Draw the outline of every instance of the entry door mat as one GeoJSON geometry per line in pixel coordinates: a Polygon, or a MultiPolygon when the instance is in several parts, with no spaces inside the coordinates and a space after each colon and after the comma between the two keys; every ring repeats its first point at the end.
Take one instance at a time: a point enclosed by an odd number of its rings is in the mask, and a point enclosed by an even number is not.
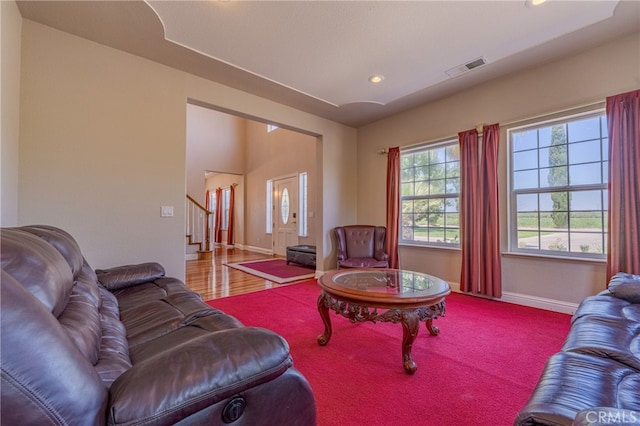
{"type": "Polygon", "coordinates": [[[233,263],[227,263],[226,266],[275,282],[279,284],[289,283],[315,277],[315,271],[304,267],[292,264],[287,265],[285,259],[277,259],[270,258],[245,262],[233,263]]]}

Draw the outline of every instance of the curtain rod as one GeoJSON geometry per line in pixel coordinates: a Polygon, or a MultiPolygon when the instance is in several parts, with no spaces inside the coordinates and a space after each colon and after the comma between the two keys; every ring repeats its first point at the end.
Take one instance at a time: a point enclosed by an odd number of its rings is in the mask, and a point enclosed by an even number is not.
{"type": "MultiPolygon", "coordinates": [[[[606,100],[599,100],[590,103],[563,109],[548,113],[541,114],[530,117],[513,120],[503,123],[499,123],[500,127],[508,127],[519,124],[542,118],[556,115],[571,111],[594,107],[605,107],[606,100]]],[[[435,144],[457,138],[457,134],[453,135],[447,136],[430,141],[424,141],[399,147],[402,150],[406,150],[419,147],[428,144],[435,144]]],[[[476,126],[479,136],[482,136],[482,130],[485,124],[484,123],[476,126]]],[[[387,146],[378,151],[378,154],[382,155],[387,154],[389,149],[387,146]]]]}

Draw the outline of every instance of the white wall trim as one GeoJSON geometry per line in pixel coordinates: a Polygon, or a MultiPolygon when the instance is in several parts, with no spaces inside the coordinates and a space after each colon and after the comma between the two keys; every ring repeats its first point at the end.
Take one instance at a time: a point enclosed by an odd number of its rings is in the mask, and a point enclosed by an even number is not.
{"type": "Polygon", "coordinates": [[[243,248],[241,249],[246,250],[263,254],[271,256],[273,255],[273,250],[252,246],[243,246],[237,245],[238,248],[243,248]]]}
{"type": "Polygon", "coordinates": [[[578,304],[551,299],[534,296],[523,294],[507,292],[503,292],[502,298],[501,300],[506,302],[542,309],[568,314],[573,314],[577,308],[578,304]]]}
{"type": "MultiPolygon", "coordinates": [[[[572,315],[578,307],[578,304],[523,294],[510,292],[502,292],[502,298],[489,298],[493,300],[541,309],[572,315]]],[[[462,293],[460,290],[460,284],[457,282],[449,282],[452,292],[471,295],[471,293],[462,293]]],[[[478,297],[486,297],[482,295],[478,295],[478,297]]]]}

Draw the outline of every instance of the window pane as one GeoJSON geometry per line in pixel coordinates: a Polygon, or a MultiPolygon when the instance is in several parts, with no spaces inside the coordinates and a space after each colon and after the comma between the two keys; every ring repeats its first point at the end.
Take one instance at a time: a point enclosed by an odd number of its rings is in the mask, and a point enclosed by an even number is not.
{"type": "Polygon", "coordinates": [[[450,146],[446,148],[446,160],[447,162],[458,161],[459,159],[459,146],[460,145],[456,144],[450,146]]]}
{"type": "Polygon", "coordinates": [[[568,123],[569,142],[582,141],[600,138],[600,118],[596,117],[590,118],[568,123]]]}
{"type": "Polygon", "coordinates": [[[520,170],[533,169],[538,167],[537,150],[531,150],[529,151],[523,151],[514,153],[513,158],[513,170],[520,170]]]}
{"type": "Polygon", "coordinates": [[[522,171],[513,173],[514,179],[513,183],[514,189],[537,188],[538,186],[538,170],[532,170],[530,171],[522,171]]]}
{"type": "Polygon", "coordinates": [[[570,181],[572,185],[595,184],[602,183],[601,168],[601,163],[591,163],[589,164],[577,165],[569,167],[570,181]]]}
{"type": "Polygon", "coordinates": [[[417,181],[415,182],[414,191],[414,195],[419,196],[424,196],[429,195],[429,182],[427,181],[417,181]]]}
{"type": "Polygon", "coordinates": [[[572,212],[570,217],[571,219],[571,231],[585,231],[596,232],[601,233],[605,225],[603,221],[603,216],[602,211],[583,211],[579,212],[572,212]]]}
{"type": "Polygon", "coordinates": [[[572,211],[584,211],[596,209],[601,212],[602,208],[602,191],[599,190],[595,191],[574,191],[570,193],[570,206],[572,211]]]}
{"type": "Polygon", "coordinates": [[[538,194],[518,194],[517,197],[517,212],[525,212],[530,211],[528,212],[538,211],[539,207],[538,206],[538,194]]]}
{"type": "Polygon", "coordinates": [[[536,236],[539,226],[539,214],[536,212],[526,212],[524,213],[517,213],[517,228],[520,230],[533,230],[536,236]]]}
{"type": "Polygon", "coordinates": [[[447,164],[446,167],[446,176],[449,177],[459,177],[460,175],[460,168],[459,163],[457,160],[456,162],[452,162],[447,164]]]}
{"type": "Polygon", "coordinates": [[[575,233],[571,232],[571,243],[570,252],[585,253],[604,254],[602,238],[602,233],[575,233]]]}
{"type": "Polygon", "coordinates": [[[415,169],[413,168],[406,168],[401,170],[401,181],[404,182],[408,182],[413,180],[414,178],[414,173],[415,169]]]}
{"type": "Polygon", "coordinates": [[[446,180],[446,193],[449,194],[456,194],[460,192],[460,182],[458,178],[452,178],[446,180]]]}
{"type": "Polygon", "coordinates": [[[437,148],[431,150],[431,154],[429,155],[430,159],[430,164],[439,163],[444,163],[446,158],[446,149],[444,148],[437,148]]]}
{"type": "Polygon", "coordinates": [[[562,166],[558,167],[555,167],[540,169],[540,187],[560,187],[568,185],[568,170],[567,166],[562,166]]]}
{"type": "Polygon", "coordinates": [[[541,249],[545,250],[560,251],[568,251],[569,243],[569,234],[565,232],[555,232],[551,233],[547,232],[545,233],[541,233],[541,249]]]}
{"type": "Polygon", "coordinates": [[[513,148],[514,152],[531,149],[537,148],[537,130],[529,130],[527,131],[523,131],[512,134],[512,140],[513,148]]]}
{"type": "Polygon", "coordinates": [[[600,140],[591,141],[569,144],[569,156],[570,164],[586,163],[591,162],[600,161],[601,157],[601,153],[600,140]]]}
{"type": "Polygon", "coordinates": [[[525,249],[540,249],[539,243],[539,239],[537,231],[522,231],[518,230],[518,248],[525,249]]]}

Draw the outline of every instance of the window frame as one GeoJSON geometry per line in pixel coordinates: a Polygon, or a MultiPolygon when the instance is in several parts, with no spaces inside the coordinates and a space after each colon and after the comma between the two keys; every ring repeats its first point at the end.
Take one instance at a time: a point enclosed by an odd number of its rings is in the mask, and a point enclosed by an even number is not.
{"type": "MultiPolygon", "coordinates": [[[[399,185],[400,199],[398,229],[398,244],[405,246],[414,246],[434,248],[454,249],[459,251],[460,247],[460,183],[460,159],[458,154],[458,192],[454,193],[444,193],[432,194],[425,196],[419,196],[415,195],[407,196],[402,196],[402,186],[404,182],[402,174],[402,160],[404,155],[431,151],[452,146],[459,147],[459,139],[451,138],[446,139],[422,144],[405,149],[401,148],[400,157],[400,174],[399,185]],[[457,229],[458,235],[457,242],[435,241],[422,241],[414,239],[405,239],[403,235],[403,205],[404,201],[428,200],[441,198],[454,200],[457,204],[457,227],[447,227],[445,221],[444,229],[448,228],[452,230],[457,229]]],[[[446,187],[446,164],[450,162],[445,160],[445,189],[446,187]]],[[[413,181],[415,184],[415,177],[413,181]]]]}
{"type": "MultiPolygon", "coordinates": [[[[608,206],[607,194],[608,188],[608,168],[609,164],[608,151],[609,138],[606,126],[606,112],[604,108],[597,108],[578,112],[567,111],[562,114],[551,118],[533,119],[524,124],[507,128],[507,228],[508,252],[512,254],[579,260],[606,261],[608,233],[607,234],[608,206]],[[571,184],[570,179],[570,171],[567,172],[567,184],[559,186],[542,186],[539,180],[537,188],[515,188],[514,165],[514,146],[513,133],[548,128],[558,125],[563,125],[567,130],[570,123],[597,117],[600,124],[599,138],[595,139],[587,139],[575,141],[570,141],[570,135],[566,134],[567,158],[566,167],[570,170],[571,166],[592,164],[599,163],[602,183],[571,184]],[[517,196],[522,195],[538,195],[538,212],[545,211],[540,209],[540,194],[565,193],[586,193],[586,191],[600,191],[600,211],[601,232],[583,232],[578,228],[572,232],[571,223],[571,214],[582,211],[599,211],[595,209],[589,210],[572,209],[568,197],[567,216],[567,223],[566,228],[562,228],[568,239],[568,245],[566,250],[541,248],[541,238],[545,232],[550,232],[538,219],[537,230],[538,244],[537,248],[519,246],[518,233],[523,230],[518,226],[518,209],[517,196]],[[570,145],[598,140],[600,147],[599,160],[579,163],[571,163],[569,151],[570,145]],[[602,247],[602,253],[595,253],[571,250],[571,234],[599,234],[602,247]]],[[[529,169],[538,171],[538,179],[540,179],[540,169],[553,169],[552,165],[540,166],[540,138],[538,134],[535,148],[530,149],[538,154],[537,167],[529,169]]]]}

